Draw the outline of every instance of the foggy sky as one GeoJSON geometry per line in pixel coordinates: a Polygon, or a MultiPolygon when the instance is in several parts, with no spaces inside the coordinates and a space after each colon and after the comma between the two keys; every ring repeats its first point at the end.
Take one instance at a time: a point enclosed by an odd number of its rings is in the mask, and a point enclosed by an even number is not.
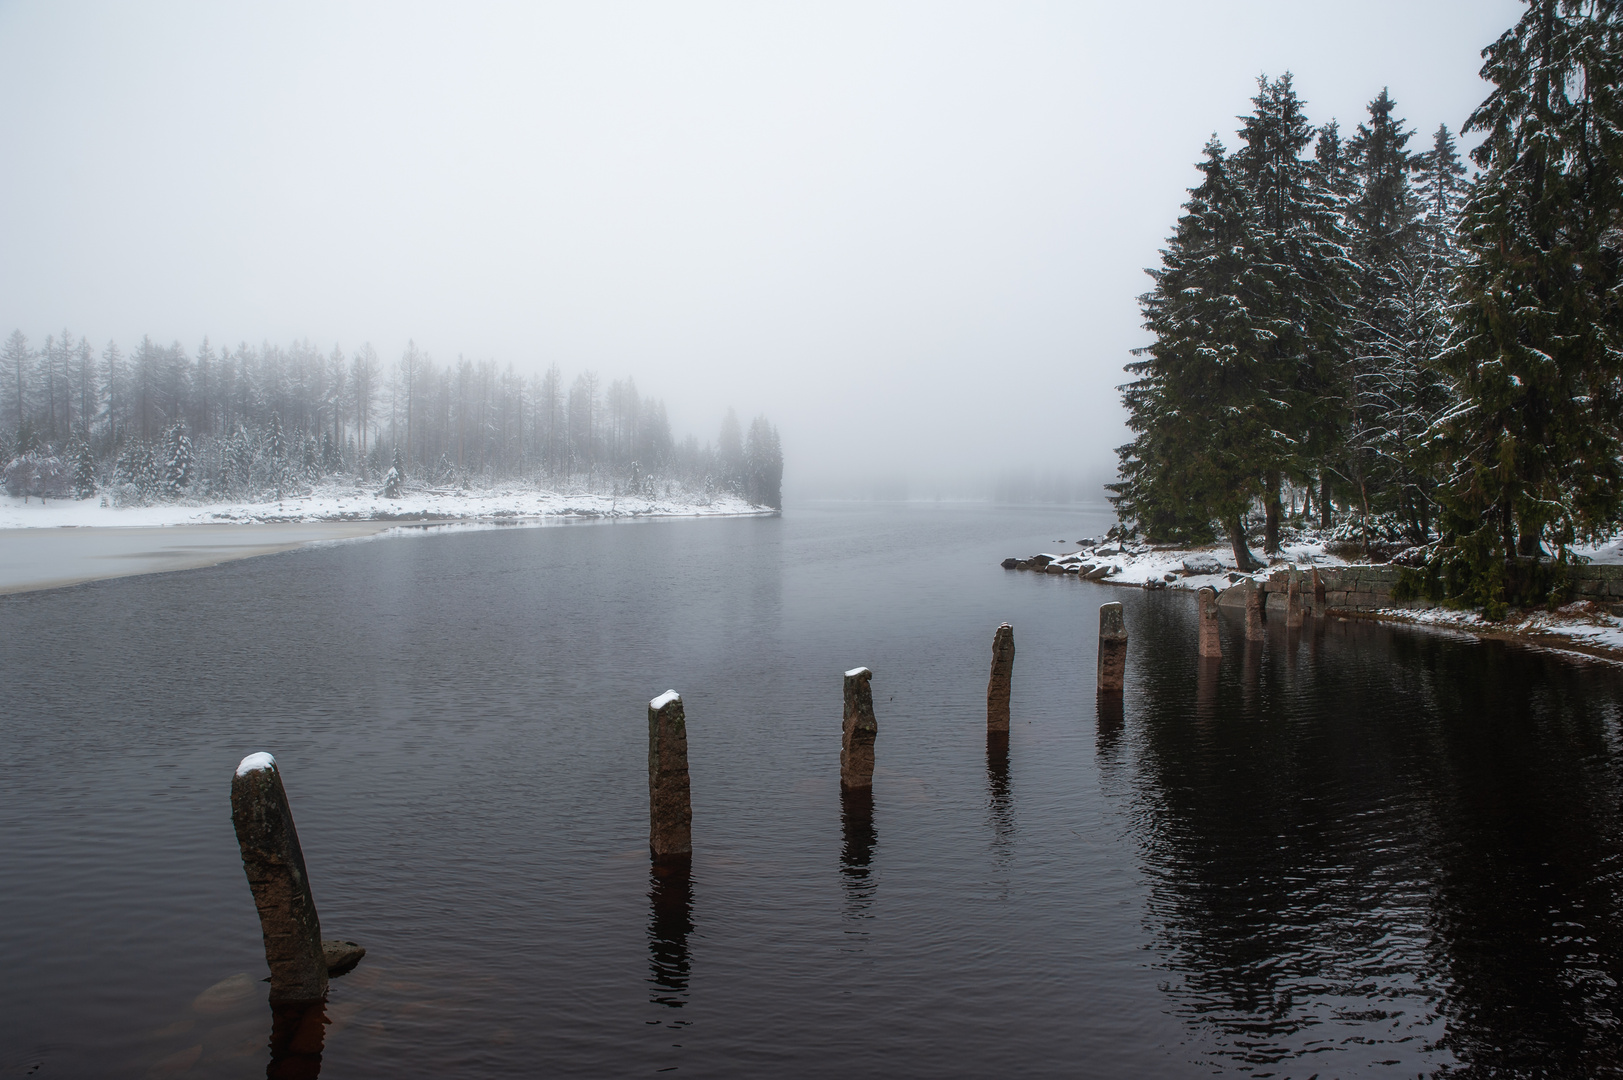
{"type": "Polygon", "coordinates": [[[641,391],[666,399],[675,431],[711,438],[724,407],[770,415],[783,434],[786,493],[982,494],[995,476],[1043,469],[1104,480],[1126,435],[1117,392],[1129,348],[1145,343],[1136,304],[1213,131],[1231,147],[1259,75],[1292,71],[1313,122],[1337,118],[1347,134],[1386,85],[1425,149],[1439,120],[1456,129],[1485,94],[1479,52],[1520,14],[1512,1],[1324,4],[1297,3],[1057,4],[478,4],[473,6],[0,3],[0,337],[18,327],[36,343],[64,328],[94,341],[237,344],[304,339],[350,351],[367,340],[391,363],[411,337],[440,363],[462,356],[635,378],[641,391]]]}

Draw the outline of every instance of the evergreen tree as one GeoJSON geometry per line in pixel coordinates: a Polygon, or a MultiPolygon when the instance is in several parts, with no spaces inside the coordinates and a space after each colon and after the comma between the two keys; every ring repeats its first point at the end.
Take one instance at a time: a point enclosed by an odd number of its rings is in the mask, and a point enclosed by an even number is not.
{"type": "Polygon", "coordinates": [[[393,499],[399,498],[404,477],[403,462],[399,448],[395,447],[393,453],[391,465],[383,480],[383,495],[388,498],[393,499]]]}
{"type": "Polygon", "coordinates": [[[781,509],[782,454],[777,432],[764,416],[758,416],[751,424],[745,441],[744,452],[747,500],[753,504],[781,509]]]}
{"type": "Polygon", "coordinates": [[[1366,553],[1369,546],[1370,510],[1406,510],[1414,540],[1424,540],[1429,514],[1424,484],[1420,483],[1414,452],[1427,424],[1417,408],[1422,369],[1430,355],[1417,351],[1433,343],[1422,322],[1426,316],[1423,289],[1421,208],[1409,180],[1415,164],[1406,146],[1413,133],[1394,115],[1395,105],[1385,89],[1368,105],[1369,117],[1348,146],[1357,190],[1348,203],[1349,253],[1354,267],[1349,318],[1352,353],[1348,385],[1351,400],[1342,471],[1359,506],[1366,553]]]}
{"type": "Polygon", "coordinates": [[[1623,488],[1619,421],[1623,414],[1623,347],[1619,324],[1623,192],[1618,171],[1623,159],[1619,7],[1608,0],[1531,0],[1521,20],[1485,51],[1482,74],[1495,88],[1465,126],[1486,136],[1472,156],[1483,170],[1463,209],[1460,230],[1462,258],[1451,306],[1452,339],[1440,359],[1464,398],[1439,428],[1455,468],[1448,482],[1449,527],[1458,557],[1451,580],[1454,591],[1493,606],[1537,592],[1538,573],[1508,560],[1540,556],[1551,543],[1563,557],[1574,540],[1606,534],[1616,520],[1623,488]]]}
{"type": "Polygon", "coordinates": [[[1139,377],[1122,388],[1135,441],[1119,449],[1122,481],[1112,486],[1117,513],[1156,540],[1201,540],[1209,537],[1211,520],[1221,521],[1241,570],[1261,567],[1247,546],[1243,518],[1267,469],[1290,454],[1283,431],[1291,425],[1290,404],[1275,393],[1278,326],[1268,315],[1278,307],[1267,238],[1262,235],[1257,210],[1221,143],[1215,137],[1206,145],[1202,183],[1194,189],[1157,269],[1149,271],[1155,287],[1139,299],[1147,328],[1156,338],[1127,369],[1139,377]]]}
{"type": "Polygon", "coordinates": [[[7,390],[6,419],[14,424],[20,431],[28,419],[28,404],[27,382],[33,359],[33,354],[26,337],[18,330],[14,330],[0,351],[0,378],[4,378],[7,390]]]}
{"type": "Polygon", "coordinates": [[[177,499],[186,494],[192,483],[195,464],[193,446],[181,423],[177,421],[166,430],[164,438],[164,456],[165,460],[162,487],[163,496],[168,499],[177,499]]]}
{"type": "Polygon", "coordinates": [[[1415,164],[1417,176],[1416,183],[1428,224],[1434,228],[1441,228],[1446,223],[1451,232],[1468,187],[1465,177],[1467,170],[1459,156],[1456,143],[1446,124],[1440,124],[1433,137],[1433,149],[1416,156],[1415,164]]]}
{"type": "Polygon", "coordinates": [[[1257,373],[1259,397],[1279,406],[1278,426],[1270,429],[1257,452],[1266,522],[1265,551],[1276,552],[1280,546],[1280,488],[1284,474],[1306,474],[1334,441],[1345,411],[1345,293],[1350,272],[1337,197],[1315,161],[1302,157],[1315,135],[1288,73],[1275,80],[1260,79],[1252,115],[1241,118],[1244,145],[1234,160],[1250,191],[1258,246],[1251,258],[1254,269],[1265,276],[1271,287],[1255,298],[1253,316],[1266,325],[1271,337],[1261,356],[1257,373]]]}
{"type": "Polygon", "coordinates": [[[289,472],[287,439],[283,430],[279,413],[273,412],[270,418],[270,424],[266,434],[266,445],[270,475],[269,479],[274,490],[274,495],[279,501],[283,496],[289,472]]]}
{"type": "Polygon", "coordinates": [[[77,441],[74,450],[75,469],[73,480],[73,489],[75,498],[82,500],[93,496],[96,492],[95,461],[90,445],[81,439],[77,441]]]}

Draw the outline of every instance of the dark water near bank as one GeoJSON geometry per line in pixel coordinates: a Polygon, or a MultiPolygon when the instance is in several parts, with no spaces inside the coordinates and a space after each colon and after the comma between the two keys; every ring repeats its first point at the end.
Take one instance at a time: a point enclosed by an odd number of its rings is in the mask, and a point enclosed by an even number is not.
{"type": "MultiPolygon", "coordinates": [[[[271,1030],[258,925],[229,824],[229,776],[247,751],[278,754],[327,933],[366,944],[369,956],[331,989],[320,1068],[325,1077],[528,1075],[1196,1076],[1618,1076],[1623,1058],[1623,679],[1615,668],[1509,646],[1333,621],[1247,647],[1231,625],[1220,664],[1196,661],[1193,599],[999,570],[996,561],[1100,530],[1102,514],[976,508],[816,507],[775,520],[674,521],[396,538],[0,600],[0,1077],[265,1076],[271,1030]],[[690,878],[652,878],[646,854],[646,700],[670,686],[684,692],[689,722],[696,853],[690,878]],[[880,730],[873,807],[842,805],[837,781],[842,669],[871,665],[880,730]],[[1101,714],[1092,689],[1096,608],[1123,600],[1132,635],[1125,706],[1101,714]],[[1005,618],[1016,626],[1014,725],[1006,747],[987,743],[983,703],[993,627],[1005,618]]],[[[282,1075],[314,1075],[309,1057],[276,1063],[282,1075]]]]}

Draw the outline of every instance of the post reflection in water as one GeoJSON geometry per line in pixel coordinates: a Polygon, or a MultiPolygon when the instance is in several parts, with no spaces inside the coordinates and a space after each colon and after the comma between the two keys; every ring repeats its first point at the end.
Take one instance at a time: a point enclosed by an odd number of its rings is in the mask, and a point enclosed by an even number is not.
{"type": "Polygon", "coordinates": [[[650,920],[648,934],[650,961],[650,1002],[672,1008],[681,1008],[686,1004],[691,964],[687,937],[693,931],[691,865],[688,859],[665,859],[652,862],[650,877],[650,920]]]}
{"type": "Polygon", "coordinates": [[[1009,767],[1009,732],[988,731],[986,744],[987,762],[988,817],[993,832],[993,849],[997,864],[1001,868],[1006,867],[1013,853],[1015,838],[1015,825],[1009,767]]]}
{"type": "Polygon", "coordinates": [[[1097,752],[1100,759],[1119,764],[1121,753],[1121,741],[1125,728],[1125,713],[1123,697],[1119,694],[1104,694],[1096,696],[1097,752]]]}
{"type": "Polygon", "coordinates": [[[326,1001],[307,1004],[273,1005],[270,1044],[270,1060],[266,1072],[267,1080],[314,1080],[320,1075],[326,1025],[329,1021],[326,1012],[326,1001]]]}
{"type": "MultiPolygon", "coordinates": [[[[873,792],[871,788],[852,789],[841,786],[842,849],[841,854],[841,879],[845,902],[844,916],[848,921],[871,918],[870,908],[877,888],[877,880],[873,874],[872,861],[877,842],[877,832],[874,820],[873,792]]],[[[847,927],[847,933],[863,933],[854,927],[847,927]]]]}

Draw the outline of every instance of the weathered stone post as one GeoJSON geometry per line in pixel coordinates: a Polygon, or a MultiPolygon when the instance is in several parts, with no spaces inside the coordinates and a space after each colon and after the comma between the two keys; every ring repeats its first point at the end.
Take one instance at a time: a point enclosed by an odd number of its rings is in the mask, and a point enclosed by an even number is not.
{"type": "Polygon", "coordinates": [[[1301,591],[1301,572],[1293,567],[1287,572],[1286,621],[1287,628],[1300,628],[1303,621],[1303,615],[1301,591]]]}
{"type": "Polygon", "coordinates": [[[1215,589],[1208,586],[1200,589],[1197,595],[1199,608],[1199,637],[1198,654],[1202,657],[1221,657],[1219,618],[1215,589]]]}
{"type": "Polygon", "coordinates": [[[246,756],[236,769],[232,785],[232,815],[247,878],[259,913],[268,965],[271,973],[269,1000],[273,1005],[320,1001],[327,992],[328,976],[318,916],[309,885],[304,860],[282,781],[273,756],[262,752],[246,756]]]}
{"type": "Polygon", "coordinates": [[[844,710],[842,732],[841,775],[842,789],[871,789],[874,764],[874,747],[877,731],[877,723],[873,707],[871,689],[872,672],[864,666],[844,672],[844,710]]]}
{"type": "Polygon", "coordinates": [[[1128,634],[1125,626],[1123,605],[1118,601],[1102,604],[1099,610],[1099,634],[1096,685],[1096,693],[1110,695],[1124,693],[1125,667],[1127,655],[1128,634]]]}
{"type": "Polygon", "coordinates": [[[1011,624],[1003,623],[995,631],[992,652],[992,659],[987,694],[987,731],[1008,731],[1010,722],[1010,705],[1012,681],[1012,669],[1015,653],[1015,646],[1011,624]]]}
{"type": "Polygon", "coordinates": [[[1245,618],[1245,633],[1248,641],[1259,641],[1264,639],[1263,617],[1265,593],[1253,579],[1249,584],[1246,593],[1245,618]]]}
{"type": "Polygon", "coordinates": [[[648,709],[649,743],[648,759],[650,810],[650,850],[655,860],[685,860],[691,856],[691,808],[684,707],[679,694],[672,689],[650,701],[648,709]]]}
{"type": "Polygon", "coordinates": [[[1326,608],[1326,586],[1316,566],[1311,569],[1311,580],[1313,591],[1313,613],[1316,618],[1323,618],[1326,608]]]}

